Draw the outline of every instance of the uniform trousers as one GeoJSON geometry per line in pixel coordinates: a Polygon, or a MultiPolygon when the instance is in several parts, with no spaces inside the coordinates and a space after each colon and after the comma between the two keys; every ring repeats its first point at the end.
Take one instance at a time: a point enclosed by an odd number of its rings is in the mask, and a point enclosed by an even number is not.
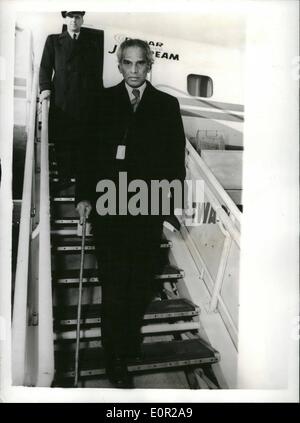
{"type": "Polygon", "coordinates": [[[80,148],[89,137],[89,128],[87,124],[77,119],[71,117],[66,113],[57,108],[50,110],[49,125],[49,140],[55,144],[55,152],[58,169],[58,174],[61,179],[67,179],[75,176],[80,164],[80,148]]]}

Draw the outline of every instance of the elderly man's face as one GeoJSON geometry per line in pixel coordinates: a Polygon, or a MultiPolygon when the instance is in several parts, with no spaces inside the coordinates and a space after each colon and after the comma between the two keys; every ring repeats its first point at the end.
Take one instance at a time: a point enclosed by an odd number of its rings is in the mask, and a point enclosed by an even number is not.
{"type": "Polygon", "coordinates": [[[129,47],[124,50],[122,59],[118,66],[120,71],[128,85],[132,87],[132,88],[136,88],[140,86],[145,82],[147,75],[151,68],[151,66],[147,63],[144,50],[137,46],[132,46],[134,47],[129,47]]]}
{"type": "Polygon", "coordinates": [[[79,32],[81,27],[83,23],[83,16],[79,14],[73,14],[70,16],[66,15],[66,22],[68,30],[72,32],[79,32]]]}

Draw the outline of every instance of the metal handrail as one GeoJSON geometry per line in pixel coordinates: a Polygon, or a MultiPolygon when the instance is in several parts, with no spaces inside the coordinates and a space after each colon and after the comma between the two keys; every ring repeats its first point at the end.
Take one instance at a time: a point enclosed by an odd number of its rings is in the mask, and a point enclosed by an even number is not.
{"type": "Polygon", "coordinates": [[[208,186],[211,192],[221,205],[225,205],[230,212],[230,215],[235,219],[235,223],[239,225],[240,223],[242,214],[233,201],[213,174],[202,158],[199,155],[190,142],[186,139],[186,148],[189,154],[193,159],[199,170],[205,182],[208,186]]]}
{"type": "Polygon", "coordinates": [[[221,289],[231,247],[233,242],[240,248],[240,227],[241,213],[232,200],[190,143],[187,139],[186,141],[188,154],[191,160],[188,165],[194,177],[202,179],[205,184],[205,194],[212,207],[215,211],[217,215],[217,221],[221,231],[225,238],[217,274],[215,280],[212,276],[210,271],[201,255],[189,230],[185,227],[181,227],[181,233],[193,258],[198,269],[202,269],[206,274],[213,286],[209,308],[210,312],[215,311],[219,301],[229,323],[231,336],[235,346],[237,347],[238,329],[231,316],[230,311],[221,296],[221,289]],[[229,216],[223,208],[224,204],[229,212],[229,216]]]}
{"type": "Polygon", "coordinates": [[[23,385],[25,376],[25,362],[26,340],[27,314],[28,278],[29,260],[29,252],[31,228],[31,208],[32,186],[32,178],[34,158],[35,119],[38,88],[38,73],[35,68],[33,78],[29,124],[24,173],[22,201],[17,259],[14,296],[12,330],[12,377],[14,385],[23,385]]]}
{"type": "Polygon", "coordinates": [[[204,162],[187,139],[186,142],[186,148],[190,157],[193,159],[193,163],[195,166],[196,171],[206,184],[205,193],[209,200],[218,217],[235,242],[240,248],[240,227],[241,213],[232,200],[204,162]],[[224,204],[229,211],[230,215],[228,215],[223,208],[224,204]]]}
{"type": "Polygon", "coordinates": [[[54,352],[53,319],[52,289],[51,266],[51,253],[50,230],[50,200],[49,177],[49,159],[48,126],[49,100],[45,99],[42,103],[42,119],[41,142],[40,191],[40,210],[39,233],[39,274],[38,278],[39,282],[38,293],[39,322],[38,327],[38,373],[36,386],[50,386],[53,380],[54,374],[54,352]]]}

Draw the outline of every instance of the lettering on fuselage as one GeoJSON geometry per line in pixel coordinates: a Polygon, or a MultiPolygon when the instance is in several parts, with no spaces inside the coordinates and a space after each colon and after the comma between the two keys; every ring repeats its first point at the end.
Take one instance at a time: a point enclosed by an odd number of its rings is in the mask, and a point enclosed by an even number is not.
{"type": "MultiPolygon", "coordinates": [[[[150,40],[148,43],[152,51],[155,58],[166,59],[168,60],[179,61],[179,54],[177,53],[172,52],[164,51],[162,42],[159,42],[150,40]]],[[[119,44],[123,41],[130,38],[123,35],[117,34],[114,38],[116,43],[113,46],[108,52],[110,54],[115,54],[119,44]]]]}
{"type": "Polygon", "coordinates": [[[216,224],[216,213],[214,209],[212,207],[210,203],[204,203],[203,206],[204,207],[203,220],[201,223],[212,224],[216,224]]]}

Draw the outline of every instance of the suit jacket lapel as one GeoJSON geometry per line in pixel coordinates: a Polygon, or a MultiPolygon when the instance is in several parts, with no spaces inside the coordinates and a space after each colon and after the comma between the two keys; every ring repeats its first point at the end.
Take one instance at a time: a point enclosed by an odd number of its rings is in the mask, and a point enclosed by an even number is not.
{"type": "Polygon", "coordinates": [[[82,32],[81,30],[80,35],[77,41],[74,41],[74,49],[73,47],[72,52],[71,56],[79,52],[82,57],[83,62],[84,60],[86,55],[88,57],[89,50],[91,47],[90,43],[90,39],[88,35],[83,31],[82,32]]]}
{"type": "Polygon", "coordinates": [[[125,117],[126,121],[128,117],[132,115],[133,111],[132,112],[132,107],[126,87],[124,81],[123,81],[117,86],[116,95],[117,96],[116,101],[121,115],[125,117]]]}
{"type": "MultiPolygon", "coordinates": [[[[78,39],[79,40],[72,40],[71,38],[71,44],[70,53],[68,59],[69,60],[71,60],[74,56],[80,54],[78,53],[82,52],[83,56],[85,51],[84,45],[86,43],[86,39],[84,34],[82,30],[78,39]]],[[[85,47],[88,48],[88,47],[89,46],[85,47]]],[[[84,58],[81,59],[84,60],[84,58]]]]}
{"type": "Polygon", "coordinates": [[[66,62],[70,61],[80,50],[84,56],[84,53],[88,47],[87,45],[86,47],[87,41],[87,40],[83,31],[81,32],[79,37],[77,41],[72,40],[68,32],[66,31],[65,31],[59,35],[59,43],[62,49],[63,49],[64,55],[66,62]]]}
{"type": "Polygon", "coordinates": [[[126,89],[124,81],[123,81],[114,87],[113,93],[113,97],[112,108],[110,112],[112,115],[112,120],[113,130],[117,136],[115,140],[119,143],[125,142],[133,114],[132,107],[129,98],[128,93],[126,89]]]}
{"type": "Polygon", "coordinates": [[[147,112],[148,107],[152,104],[153,98],[154,89],[150,82],[146,81],[147,86],[146,87],[143,94],[140,102],[135,112],[137,117],[147,112]]]}

